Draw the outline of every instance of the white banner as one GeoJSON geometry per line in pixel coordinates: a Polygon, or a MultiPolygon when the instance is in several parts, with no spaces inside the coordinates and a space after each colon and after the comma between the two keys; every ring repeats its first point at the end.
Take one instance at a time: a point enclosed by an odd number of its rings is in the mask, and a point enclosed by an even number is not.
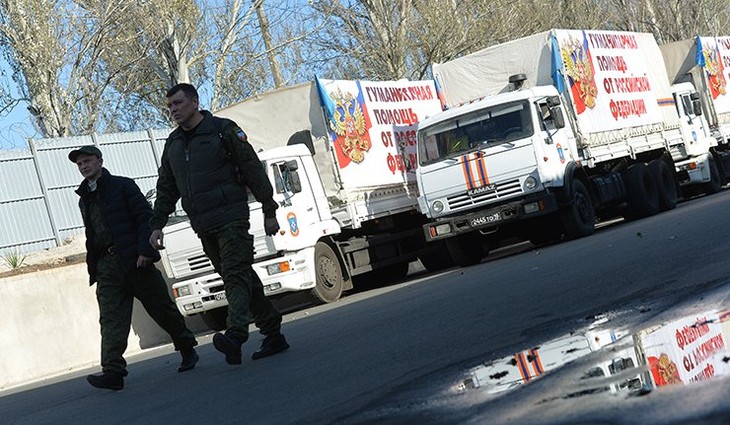
{"type": "Polygon", "coordinates": [[[707,312],[674,321],[647,335],[642,336],[641,343],[649,365],[656,386],[680,383],[687,384],[729,374],[730,366],[723,359],[729,354],[718,312],[707,312]]]}
{"type": "Polygon", "coordinates": [[[661,77],[652,67],[663,66],[652,61],[663,59],[653,38],[649,39],[642,34],[625,32],[565,30],[556,30],[554,34],[559,46],[563,69],[563,73],[566,77],[566,87],[573,99],[581,128],[591,133],[652,124],[662,121],[660,106],[663,102],[675,107],[670,94],[658,89],[660,85],[668,87],[668,81],[660,81],[661,77]],[[658,99],[658,95],[668,97],[658,99]]]}
{"type": "Polygon", "coordinates": [[[345,188],[367,187],[412,181],[417,164],[416,155],[416,132],[418,120],[441,112],[441,106],[433,81],[392,81],[386,82],[327,80],[318,80],[323,105],[328,112],[327,122],[330,129],[330,139],[337,157],[340,174],[345,188]]]}
{"type": "Polygon", "coordinates": [[[727,82],[730,78],[730,37],[699,37],[700,40],[701,56],[696,54],[696,59],[704,72],[704,77],[705,81],[708,86],[717,114],[726,113],[730,111],[730,94],[727,93],[727,82]]]}

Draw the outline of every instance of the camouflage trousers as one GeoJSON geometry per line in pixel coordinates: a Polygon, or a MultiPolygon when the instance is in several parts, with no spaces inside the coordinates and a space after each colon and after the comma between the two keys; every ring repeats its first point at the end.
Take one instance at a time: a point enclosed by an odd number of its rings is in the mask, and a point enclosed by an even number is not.
{"type": "Polygon", "coordinates": [[[100,314],[101,340],[101,363],[103,371],[125,372],[127,363],[122,354],[126,351],[132,318],[133,301],[135,297],[139,300],[151,318],[171,336],[176,350],[183,350],[198,345],[195,337],[185,324],[184,319],[171,299],[165,282],[159,270],[153,265],[142,268],[127,269],[116,256],[106,255],[101,257],[97,265],[97,284],[96,293],[100,314]]]}
{"type": "Polygon", "coordinates": [[[252,319],[263,335],[279,334],[282,318],[281,314],[264,294],[262,282],[252,268],[253,258],[253,237],[248,233],[249,227],[248,221],[237,221],[228,224],[215,231],[199,234],[205,253],[210,259],[217,273],[221,275],[229,306],[228,310],[226,335],[236,339],[241,342],[247,341],[249,324],[252,319]]]}

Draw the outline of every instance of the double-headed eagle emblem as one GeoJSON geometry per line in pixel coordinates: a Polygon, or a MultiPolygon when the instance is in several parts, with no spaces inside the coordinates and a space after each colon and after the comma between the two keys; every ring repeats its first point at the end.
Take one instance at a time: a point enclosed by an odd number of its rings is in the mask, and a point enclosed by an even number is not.
{"type": "Polygon", "coordinates": [[[718,95],[726,95],[726,82],[722,72],[723,71],[720,57],[717,51],[713,49],[703,49],[702,52],[705,60],[705,64],[704,68],[707,74],[713,98],[717,98],[718,95]]]}
{"type": "Polygon", "coordinates": [[[356,163],[362,162],[365,157],[365,153],[371,148],[371,143],[367,134],[366,121],[362,107],[350,92],[342,92],[339,88],[330,95],[334,103],[334,114],[333,118],[330,122],[330,128],[338,137],[342,151],[349,159],[356,163]]]}
{"type": "Polygon", "coordinates": [[[562,59],[565,69],[565,74],[572,79],[574,86],[576,86],[578,96],[586,107],[592,109],[596,103],[597,90],[594,79],[595,74],[589,53],[586,46],[579,40],[571,36],[560,50],[562,59]]]}

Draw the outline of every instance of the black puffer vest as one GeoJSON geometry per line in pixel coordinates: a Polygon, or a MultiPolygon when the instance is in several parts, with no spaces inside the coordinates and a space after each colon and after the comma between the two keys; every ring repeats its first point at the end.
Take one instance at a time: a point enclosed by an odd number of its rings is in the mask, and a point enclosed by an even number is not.
{"type": "Polygon", "coordinates": [[[215,230],[228,222],[249,218],[246,187],[237,183],[236,171],[228,150],[221,138],[221,130],[231,124],[229,120],[214,117],[207,111],[201,111],[204,117],[191,139],[187,141],[180,127],[171,133],[166,142],[165,151],[181,197],[183,208],[188,215],[193,230],[197,233],[203,233],[215,230]]]}
{"type": "Polygon", "coordinates": [[[100,257],[108,252],[105,248],[94,246],[94,237],[88,203],[97,202],[106,227],[110,232],[116,255],[120,258],[124,265],[130,269],[136,267],[138,255],[143,255],[156,261],[160,260],[160,253],[150,246],[149,239],[151,231],[148,222],[152,214],[152,209],[136,184],[131,178],[111,175],[104,167],[101,177],[97,180],[97,188],[98,198],[95,200],[89,199],[93,196],[89,191],[88,181],[84,180],[75,192],[80,196],[79,205],[85,227],[87,255],[87,265],[92,285],[96,280],[96,267],[100,257]]]}

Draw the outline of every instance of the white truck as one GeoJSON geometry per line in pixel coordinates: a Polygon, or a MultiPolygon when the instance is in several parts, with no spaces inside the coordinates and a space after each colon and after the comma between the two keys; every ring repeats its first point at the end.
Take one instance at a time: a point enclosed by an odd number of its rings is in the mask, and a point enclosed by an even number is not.
{"type": "Polygon", "coordinates": [[[699,100],[700,108],[697,109],[697,116],[701,113],[709,123],[713,139],[711,147],[712,159],[711,165],[712,181],[711,190],[718,191],[730,176],[730,95],[727,91],[727,83],[730,78],[730,37],[707,37],[697,36],[696,38],[660,45],[669,78],[672,83],[689,85],[698,91],[695,101],[699,100]]]}
{"type": "MultiPolygon", "coordinates": [[[[418,210],[416,185],[412,166],[416,166],[415,137],[417,119],[442,111],[433,81],[368,82],[364,81],[317,80],[316,82],[278,90],[252,98],[216,112],[217,116],[231,118],[244,128],[270,178],[279,207],[277,217],[282,229],[276,236],[269,237],[264,234],[261,206],[250,194],[249,203],[255,254],[253,267],[263,283],[266,296],[306,290],[319,302],[334,302],[361,277],[355,284],[378,285],[407,275],[410,262],[420,259],[427,269],[432,270],[454,265],[437,247],[426,246],[422,228],[427,218],[418,210]]],[[[186,316],[203,313],[203,319],[210,328],[224,329],[227,303],[222,281],[205,255],[199,240],[186,220],[164,228],[167,249],[162,251],[162,263],[168,278],[173,280],[172,289],[178,309],[186,316]]]]}
{"type": "Polygon", "coordinates": [[[429,242],[445,241],[454,261],[462,267],[479,262],[491,246],[502,240],[518,237],[541,243],[593,234],[597,218],[619,215],[635,219],[676,207],[679,180],[682,184],[702,184],[709,181],[709,136],[694,115],[679,118],[659,47],[651,34],[602,31],[552,30],[488,48],[443,64],[433,64],[433,73],[448,110],[419,123],[417,176],[420,208],[432,221],[423,227],[429,242]]]}

